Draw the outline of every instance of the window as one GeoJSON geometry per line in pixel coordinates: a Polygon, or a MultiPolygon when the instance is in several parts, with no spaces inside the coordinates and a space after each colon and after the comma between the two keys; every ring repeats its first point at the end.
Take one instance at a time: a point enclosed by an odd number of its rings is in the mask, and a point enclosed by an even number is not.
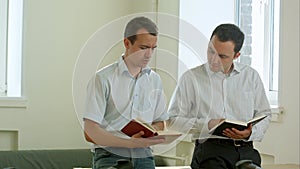
{"type": "MultiPolygon", "coordinates": [[[[187,22],[191,24],[196,27],[207,41],[206,44],[208,44],[208,39],[210,38],[212,30],[221,23],[233,23],[235,19],[235,7],[234,0],[229,1],[211,0],[192,0],[184,1],[186,0],[181,0],[180,3],[179,17],[181,18],[179,25],[179,37],[183,37],[185,32],[183,31],[184,23],[181,24],[182,20],[187,22]]],[[[201,52],[204,55],[198,56],[192,51],[189,46],[179,42],[179,52],[178,50],[179,55],[178,76],[179,78],[182,74],[182,73],[191,68],[199,65],[205,63],[207,59],[206,57],[206,45],[203,49],[205,51],[201,52]]]]}
{"type": "Polygon", "coordinates": [[[241,51],[242,55],[239,60],[240,62],[251,65],[255,69],[258,71],[263,81],[268,94],[270,103],[277,106],[278,90],[278,80],[279,58],[279,5],[280,0],[264,0],[250,1],[236,0],[237,11],[237,23],[245,34],[245,41],[243,47],[241,51]]]}
{"type": "Polygon", "coordinates": [[[7,0],[0,0],[0,37],[5,37],[0,39],[0,97],[21,97],[21,66],[22,44],[22,31],[23,21],[22,23],[23,17],[23,0],[15,0],[11,1],[7,0]]]}
{"type": "Polygon", "coordinates": [[[7,38],[7,13],[8,5],[6,0],[1,0],[0,3],[0,22],[1,20],[0,33],[0,55],[0,96],[1,96],[5,95],[6,91],[6,52],[7,44],[6,46],[7,38]]]}
{"type": "MultiPolygon", "coordinates": [[[[217,0],[190,0],[188,1],[180,1],[180,18],[192,24],[208,39],[210,38],[212,30],[221,23],[235,23],[242,29],[245,34],[245,41],[241,52],[241,56],[238,61],[250,65],[259,72],[264,84],[271,105],[278,105],[278,78],[279,56],[279,12],[280,0],[255,0],[250,1],[240,0],[223,1],[217,0]]],[[[206,58],[200,59],[187,47],[183,44],[179,44],[179,58],[180,62],[178,75],[181,76],[183,72],[188,69],[204,63],[206,58]]]]}

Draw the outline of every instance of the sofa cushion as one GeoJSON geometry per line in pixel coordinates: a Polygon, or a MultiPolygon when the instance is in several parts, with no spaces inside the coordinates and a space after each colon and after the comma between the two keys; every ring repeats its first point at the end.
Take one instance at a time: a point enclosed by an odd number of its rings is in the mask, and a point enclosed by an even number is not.
{"type": "Polygon", "coordinates": [[[0,151],[0,169],[8,167],[13,167],[17,169],[71,169],[74,167],[92,167],[92,154],[90,149],[64,149],[62,150],[30,150],[8,151],[0,151]]]}

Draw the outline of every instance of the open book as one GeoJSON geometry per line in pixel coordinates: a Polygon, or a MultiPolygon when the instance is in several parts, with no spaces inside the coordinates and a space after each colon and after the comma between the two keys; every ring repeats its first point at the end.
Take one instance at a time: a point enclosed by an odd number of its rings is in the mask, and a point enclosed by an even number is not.
{"type": "Polygon", "coordinates": [[[247,128],[250,124],[254,125],[262,120],[268,116],[266,115],[260,115],[262,116],[258,116],[246,122],[239,121],[235,120],[231,120],[225,119],[215,126],[209,130],[209,134],[221,136],[225,136],[222,133],[224,132],[222,131],[228,128],[234,128],[238,130],[243,130],[247,128]]]}
{"type": "Polygon", "coordinates": [[[147,123],[146,123],[139,119],[133,119],[122,129],[121,130],[123,133],[131,137],[132,136],[135,134],[136,134],[141,131],[145,132],[143,133],[145,134],[141,137],[153,139],[159,139],[164,138],[165,140],[165,142],[161,144],[167,144],[172,142],[182,135],[183,134],[175,131],[168,130],[160,131],[155,130],[152,126],[147,123]]]}

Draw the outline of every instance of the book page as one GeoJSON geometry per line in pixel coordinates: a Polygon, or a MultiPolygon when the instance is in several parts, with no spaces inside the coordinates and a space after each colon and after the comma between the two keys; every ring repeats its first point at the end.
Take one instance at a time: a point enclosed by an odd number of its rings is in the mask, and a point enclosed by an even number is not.
{"type": "Polygon", "coordinates": [[[256,117],[249,121],[248,124],[252,123],[250,124],[254,125],[260,121],[267,117],[267,115],[262,115],[257,117],[256,117]]]}
{"type": "Polygon", "coordinates": [[[135,121],[141,124],[150,130],[154,132],[157,130],[153,128],[152,125],[151,125],[140,118],[137,118],[133,120],[135,120],[135,121]]]}
{"type": "Polygon", "coordinates": [[[174,131],[158,131],[158,136],[150,137],[150,139],[165,139],[165,142],[161,143],[162,144],[169,144],[177,139],[181,136],[182,136],[182,133],[181,133],[174,131]]]}
{"type": "Polygon", "coordinates": [[[248,122],[246,122],[235,120],[225,120],[225,122],[239,125],[246,126],[247,126],[248,122]]]}
{"type": "Polygon", "coordinates": [[[176,131],[170,130],[165,130],[161,131],[158,131],[156,132],[160,135],[182,135],[182,133],[176,131]]]}

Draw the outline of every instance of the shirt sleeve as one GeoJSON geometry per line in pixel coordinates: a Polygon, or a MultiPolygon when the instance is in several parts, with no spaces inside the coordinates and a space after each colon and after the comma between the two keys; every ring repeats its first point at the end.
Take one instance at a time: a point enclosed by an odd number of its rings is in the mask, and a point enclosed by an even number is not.
{"type": "Polygon", "coordinates": [[[206,119],[201,117],[199,108],[199,104],[196,102],[200,100],[198,95],[197,97],[199,90],[197,90],[197,82],[194,81],[197,80],[197,79],[191,71],[189,71],[182,76],[174,92],[169,105],[168,111],[170,118],[170,123],[169,128],[186,133],[190,131],[191,129],[195,128],[198,130],[202,130],[204,126],[208,126],[205,123],[206,119]]]}
{"type": "Polygon", "coordinates": [[[255,92],[254,111],[254,116],[259,116],[263,114],[268,115],[265,119],[255,125],[252,129],[252,133],[249,139],[249,140],[254,141],[260,141],[264,138],[263,137],[269,126],[269,124],[271,120],[271,111],[267,96],[266,95],[264,87],[262,82],[258,74],[257,75],[255,81],[254,94],[255,92]]]}
{"type": "Polygon", "coordinates": [[[154,122],[159,121],[164,121],[169,119],[169,116],[167,112],[166,103],[166,97],[164,92],[163,89],[161,80],[159,76],[158,75],[156,80],[157,86],[156,93],[154,96],[158,98],[154,99],[155,101],[156,99],[155,113],[154,122]]]}
{"type": "Polygon", "coordinates": [[[86,94],[85,102],[85,106],[83,116],[84,119],[88,119],[96,122],[103,125],[104,121],[103,122],[106,107],[106,103],[105,90],[105,85],[103,84],[103,80],[100,80],[99,76],[95,75],[96,76],[92,77],[88,84],[86,94]]]}

